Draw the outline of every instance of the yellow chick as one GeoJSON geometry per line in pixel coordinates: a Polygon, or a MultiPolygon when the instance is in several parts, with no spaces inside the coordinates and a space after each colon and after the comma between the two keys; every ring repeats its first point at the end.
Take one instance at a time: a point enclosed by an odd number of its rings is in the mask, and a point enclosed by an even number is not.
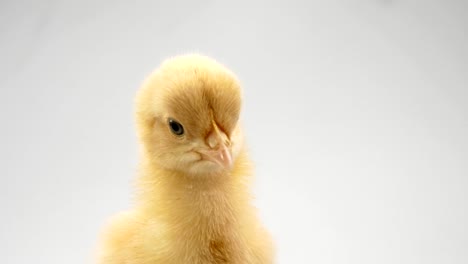
{"type": "Polygon", "coordinates": [[[216,61],[202,55],[186,55],[167,60],[147,79],[137,95],[136,104],[136,118],[139,138],[142,146],[142,157],[137,185],[138,189],[134,208],[115,217],[104,231],[98,258],[98,264],[134,264],[181,263],[186,264],[209,263],[258,264],[273,263],[274,253],[272,239],[257,218],[256,211],[250,202],[249,182],[251,178],[251,164],[247,154],[239,121],[241,105],[241,88],[234,74],[216,61]]]}

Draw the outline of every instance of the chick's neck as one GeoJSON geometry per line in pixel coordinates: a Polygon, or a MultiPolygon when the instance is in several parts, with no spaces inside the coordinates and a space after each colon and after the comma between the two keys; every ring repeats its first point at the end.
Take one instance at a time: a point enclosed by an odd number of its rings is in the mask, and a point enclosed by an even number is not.
{"type": "Polygon", "coordinates": [[[172,171],[162,168],[156,164],[147,161],[142,164],[144,173],[139,180],[140,193],[138,200],[145,212],[150,216],[161,218],[173,219],[173,217],[191,219],[195,217],[199,219],[204,217],[213,218],[234,218],[248,212],[243,212],[249,207],[250,197],[249,189],[248,185],[250,177],[250,169],[249,162],[246,153],[242,152],[234,163],[231,170],[217,175],[187,175],[180,172],[172,171]]]}

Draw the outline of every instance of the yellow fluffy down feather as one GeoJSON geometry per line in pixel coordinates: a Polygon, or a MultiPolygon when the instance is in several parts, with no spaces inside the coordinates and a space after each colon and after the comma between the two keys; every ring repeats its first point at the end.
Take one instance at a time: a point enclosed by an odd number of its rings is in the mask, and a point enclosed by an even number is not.
{"type": "Polygon", "coordinates": [[[220,64],[209,58],[199,55],[185,55],[166,60],[144,83],[136,97],[136,120],[142,151],[137,188],[136,202],[133,208],[114,217],[103,232],[98,253],[98,264],[105,264],[210,263],[261,264],[274,262],[273,244],[269,235],[257,218],[256,210],[251,204],[249,185],[251,177],[251,164],[245,149],[239,118],[241,106],[241,88],[234,74],[220,64]]]}

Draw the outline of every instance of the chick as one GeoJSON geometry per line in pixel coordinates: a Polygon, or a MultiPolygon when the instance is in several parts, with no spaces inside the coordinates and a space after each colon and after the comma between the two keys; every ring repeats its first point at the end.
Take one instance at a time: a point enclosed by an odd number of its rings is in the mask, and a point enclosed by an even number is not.
{"type": "Polygon", "coordinates": [[[185,55],[166,60],[145,82],[136,97],[136,117],[138,134],[142,147],[142,157],[137,184],[136,202],[133,209],[116,216],[104,231],[98,258],[100,264],[212,263],[261,264],[274,262],[274,247],[270,236],[258,220],[255,209],[250,203],[249,183],[251,179],[251,163],[247,154],[239,121],[241,106],[241,88],[234,74],[216,61],[202,55],[185,55]]]}

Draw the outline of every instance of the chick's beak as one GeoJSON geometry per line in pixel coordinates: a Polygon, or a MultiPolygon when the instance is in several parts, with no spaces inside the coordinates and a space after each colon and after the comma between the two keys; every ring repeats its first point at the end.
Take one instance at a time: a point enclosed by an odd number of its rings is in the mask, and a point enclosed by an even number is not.
{"type": "Polygon", "coordinates": [[[225,134],[219,130],[215,129],[214,131],[210,133],[206,141],[211,150],[205,151],[202,154],[205,159],[216,163],[221,166],[225,168],[230,168],[233,164],[231,150],[229,146],[229,140],[225,134]]]}
{"type": "Polygon", "coordinates": [[[228,168],[232,166],[232,158],[230,150],[223,143],[220,148],[218,150],[214,150],[206,153],[206,159],[207,159],[216,163],[223,167],[228,168]]]}

